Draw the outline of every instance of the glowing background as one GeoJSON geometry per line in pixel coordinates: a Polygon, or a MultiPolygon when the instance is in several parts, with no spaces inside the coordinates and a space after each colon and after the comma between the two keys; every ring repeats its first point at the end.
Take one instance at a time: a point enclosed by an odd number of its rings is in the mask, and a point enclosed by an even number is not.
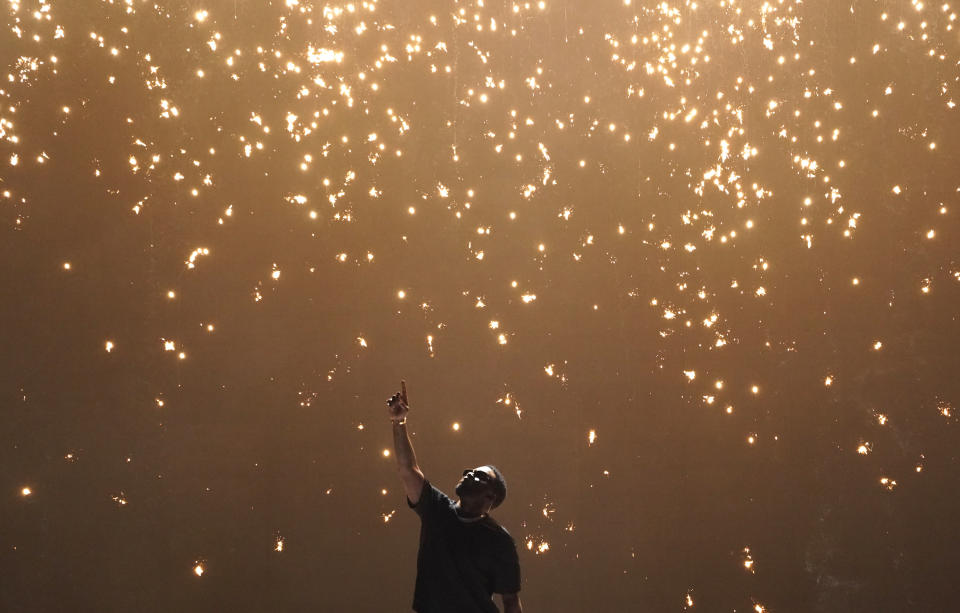
{"type": "Polygon", "coordinates": [[[509,498],[495,514],[519,543],[527,611],[821,611],[948,610],[956,606],[958,340],[958,86],[960,53],[955,6],[915,1],[403,2],[26,0],[3,0],[0,39],[0,347],[0,610],[72,610],[404,611],[412,601],[418,522],[403,500],[384,401],[407,378],[416,453],[427,478],[450,495],[463,468],[493,462],[507,475],[509,498]]]}

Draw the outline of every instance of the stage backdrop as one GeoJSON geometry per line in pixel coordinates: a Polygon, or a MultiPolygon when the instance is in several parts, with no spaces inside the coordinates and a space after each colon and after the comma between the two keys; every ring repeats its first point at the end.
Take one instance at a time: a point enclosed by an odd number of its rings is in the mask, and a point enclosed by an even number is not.
{"type": "Polygon", "coordinates": [[[516,539],[522,568],[524,609],[529,612],[722,611],[956,611],[959,407],[958,402],[960,43],[954,3],[883,0],[318,1],[304,0],[7,0],[0,9],[0,609],[6,611],[410,611],[420,522],[404,501],[384,401],[408,381],[412,439],[426,477],[450,495],[463,469],[492,462],[507,476],[508,498],[493,514],[516,539]]]}

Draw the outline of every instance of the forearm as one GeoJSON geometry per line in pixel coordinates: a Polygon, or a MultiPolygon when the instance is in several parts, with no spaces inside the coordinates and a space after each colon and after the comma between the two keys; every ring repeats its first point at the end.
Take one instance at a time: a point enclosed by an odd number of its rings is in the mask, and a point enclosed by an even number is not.
{"type": "Polygon", "coordinates": [[[521,603],[519,597],[516,600],[504,602],[504,613],[522,613],[522,608],[521,603]]]}
{"type": "Polygon", "coordinates": [[[399,469],[410,469],[418,466],[412,444],[405,424],[394,421],[393,426],[393,436],[395,451],[397,461],[399,469]]]}

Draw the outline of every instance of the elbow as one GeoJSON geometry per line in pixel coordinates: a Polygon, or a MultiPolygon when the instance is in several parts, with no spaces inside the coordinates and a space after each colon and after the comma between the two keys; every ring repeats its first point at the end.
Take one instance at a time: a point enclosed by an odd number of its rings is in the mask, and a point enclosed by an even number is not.
{"type": "Polygon", "coordinates": [[[522,608],[520,599],[518,594],[503,594],[502,597],[504,613],[522,613],[522,608]]]}

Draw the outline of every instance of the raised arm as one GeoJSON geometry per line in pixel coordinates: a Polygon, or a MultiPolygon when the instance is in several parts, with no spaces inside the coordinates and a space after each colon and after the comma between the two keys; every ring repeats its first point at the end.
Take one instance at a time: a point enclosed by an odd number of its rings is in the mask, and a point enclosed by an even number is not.
{"type": "Polygon", "coordinates": [[[396,457],[401,478],[403,482],[406,494],[411,504],[416,505],[419,501],[424,483],[424,476],[418,465],[411,441],[407,430],[406,421],[409,410],[407,399],[405,381],[402,381],[402,389],[387,401],[390,418],[393,423],[393,437],[396,457]]]}

